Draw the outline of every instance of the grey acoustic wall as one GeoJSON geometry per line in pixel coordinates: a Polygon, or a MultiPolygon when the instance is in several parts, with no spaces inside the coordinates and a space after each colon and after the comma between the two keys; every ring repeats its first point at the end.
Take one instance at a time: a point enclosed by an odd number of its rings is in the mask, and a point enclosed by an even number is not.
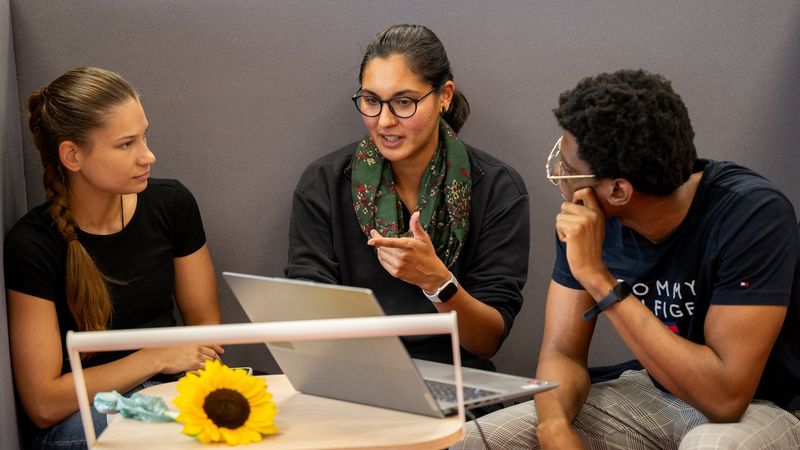
{"type": "MultiPolygon", "coordinates": [[[[0,231],[3,235],[26,210],[21,136],[20,132],[16,72],[11,26],[10,4],[8,0],[0,0],[0,231]]],[[[2,259],[0,259],[0,449],[13,449],[18,447],[18,437],[14,393],[9,356],[7,313],[2,259]]],[[[3,251],[3,241],[0,239],[0,256],[3,251]]]]}
{"type": "MultiPolygon", "coordinates": [[[[364,45],[378,31],[391,23],[420,23],[430,26],[446,44],[458,85],[467,95],[474,111],[461,134],[466,141],[507,161],[523,174],[531,195],[532,245],[526,303],[505,346],[495,358],[500,369],[526,375],[534,372],[542,328],[543,300],[553,258],[553,220],[559,204],[558,192],[543,178],[544,160],[559,132],[551,113],[558,95],[586,75],[623,68],[644,68],[667,75],[688,105],[697,135],[696,142],[701,156],[736,160],[765,174],[784,189],[796,206],[800,203],[800,188],[795,181],[800,165],[793,148],[798,141],[800,25],[800,4],[795,0],[777,0],[768,2],[694,1],[655,2],[624,0],[586,2],[582,0],[489,2],[481,1],[341,1],[327,2],[155,0],[149,1],[77,0],[65,2],[11,0],[21,97],[74,65],[99,65],[122,73],[140,89],[151,126],[149,140],[159,159],[154,168],[155,176],[179,178],[194,191],[203,212],[209,243],[217,269],[280,276],[287,252],[287,223],[293,186],[307,162],[360,137],[365,131],[348,97],[357,89],[357,72],[364,45]]],[[[609,363],[630,355],[603,318],[591,351],[591,364],[609,363]]],[[[29,137],[25,136],[27,196],[31,205],[41,201],[40,173],[29,137]]],[[[221,288],[226,322],[245,320],[224,284],[221,288]]],[[[264,355],[263,351],[232,349],[230,359],[241,364],[264,355]]]]}

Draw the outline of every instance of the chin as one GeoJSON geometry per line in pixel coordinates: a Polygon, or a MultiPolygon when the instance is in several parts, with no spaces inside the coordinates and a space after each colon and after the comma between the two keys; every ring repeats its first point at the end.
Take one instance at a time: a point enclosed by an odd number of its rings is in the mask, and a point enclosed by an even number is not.
{"type": "Polygon", "coordinates": [[[403,148],[386,150],[378,146],[378,149],[383,158],[391,162],[395,162],[404,160],[408,158],[408,153],[403,148]]]}
{"type": "Polygon", "coordinates": [[[148,180],[146,179],[138,182],[130,188],[128,193],[139,193],[143,191],[147,188],[148,184],[148,180]]]}

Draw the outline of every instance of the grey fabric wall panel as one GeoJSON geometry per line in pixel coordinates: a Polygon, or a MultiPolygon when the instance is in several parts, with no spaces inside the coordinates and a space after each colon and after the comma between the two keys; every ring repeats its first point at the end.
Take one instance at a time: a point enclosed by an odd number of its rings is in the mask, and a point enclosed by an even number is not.
{"type": "MultiPolygon", "coordinates": [[[[0,0],[0,231],[3,235],[26,210],[25,182],[23,168],[22,147],[19,123],[19,110],[16,74],[11,26],[10,4],[8,0],[0,0]]],[[[3,262],[0,258],[0,449],[13,449],[19,447],[13,382],[10,364],[7,318],[7,308],[4,283],[3,262]]],[[[3,241],[0,239],[0,256],[3,251],[3,241]]]]}
{"type": "MultiPolygon", "coordinates": [[[[559,131],[551,112],[559,94],[586,75],[623,68],[645,68],[666,75],[686,101],[695,126],[698,151],[704,157],[738,160],[773,179],[797,206],[800,202],[800,187],[795,181],[800,162],[792,148],[798,140],[799,93],[795,86],[800,75],[800,4],[793,0],[765,2],[683,1],[660,3],[628,0],[586,1],[355,1],[324,2],[155,0],[151,1],[78,0],[63,2],[11,0],[21,97],[74,65],[97,65],[120,72],[139,88],[151,125],[149,140],[159,159],[152,172],[157,176],[179,178],[195,193],[203,212],[209,243],[217,269],[280,276],[287,252],[287,226],[292,190],[302,170],[312,160],[362,136],[364,129],[348,97],[357,89],[357,71],[364,45],[378,31],[391,23],[420,23],[430,26],[446,44],[458,85],[468,97],[474,112],[461,133],[464,140],[514,165],[522,173],[531,194],[532,249],[526,303],[507,342],[495,359],[499,369],[520,374],[533,374],[542,331],[544,294],[552,268],[554,216],[560,195],[543,177],[544,161],[559,131]]],[[[604,318],[600,320],[589,362],[598,366],[630,356],[604,318]]],[[[40,172],[29,136],[24,136],[28,203],[41,202],[40,172]]],[[[274,370],[261,348],[230,348],[229,360],[274,370]]],[[[220,285],[226,322],[245,320],[226,286],[220,285]]]]}

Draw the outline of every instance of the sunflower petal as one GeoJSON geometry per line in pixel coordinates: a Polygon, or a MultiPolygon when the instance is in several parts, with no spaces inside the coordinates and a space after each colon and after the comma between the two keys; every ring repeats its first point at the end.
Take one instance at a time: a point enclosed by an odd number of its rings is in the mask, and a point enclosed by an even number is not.
{"type": "Polygon", "coordinates": [[[279,430],[274,424],[274,416],[278,411],[264,379],[251,376],[242,370],[233,370],[216,360],[206,362],[204,368],[183,377],[177,383],[178,396],[172,401],[179,409],[177,421],[183,423],[182,433],[195,437],[200,443],[226,442],[229,446],[261,441],[263,435],[275,433],[279,430]],[[207,408],[206,402],[215,402],[219,395],[208,396],[221,389],[237,392],[248,403],[249,411],[240,427],[233,429],[219,426],[214,420],[221,420],[225,424],[236,423],[234,418],[232,423],[227,417],[214,416],[207,408]],[[217,418],[212,420],[209,415],[217,418]]]}

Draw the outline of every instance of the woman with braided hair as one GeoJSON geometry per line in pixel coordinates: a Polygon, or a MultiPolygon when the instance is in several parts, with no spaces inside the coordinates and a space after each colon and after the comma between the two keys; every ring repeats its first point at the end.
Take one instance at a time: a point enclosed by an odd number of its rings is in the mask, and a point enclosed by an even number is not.
{"type": "MultiPolygon", "coordinates": [[[[136,91],[116,73],[96,68],[72,69],[29,97],[30,128],[43,165],[47,201],[22,217],[6,236],[4,253],[12,366],[18,398],[26,416],[23,420],[27,448],[85,448],[76,395],[65,348],[67,330],[99,330],[172,326],[177,324],[172,312],[176,302],[186,325],[220,323],[220,315],[215,278],[198,207],[190,192],[176,180],[150,179],[150,167],[156,160],[146,141],[148,123],[136,91]]],[[[150,382],[164,381],[172,375],[202,367],[206,359],[220,358],[220,346],[187,346],[82,355],[89,398],[102,391],[128,392],[150,382]]],[[[97,432],[105,427],[105,418],[92,409],[97,432]]]]}

